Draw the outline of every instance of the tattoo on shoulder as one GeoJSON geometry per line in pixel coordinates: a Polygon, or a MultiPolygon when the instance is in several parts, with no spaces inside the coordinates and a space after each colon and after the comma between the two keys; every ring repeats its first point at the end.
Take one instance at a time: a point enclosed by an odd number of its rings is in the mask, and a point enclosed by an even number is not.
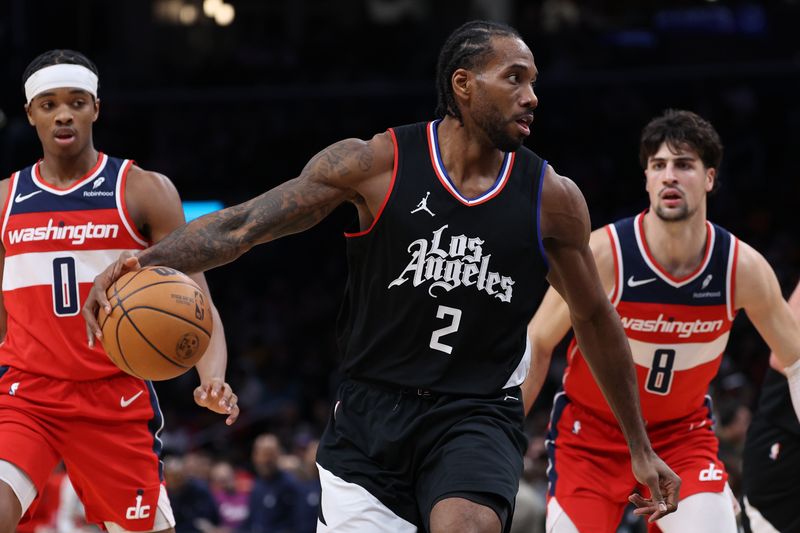
{"type": "Polygon", "coordinates": [[[366,144],[364,148],[360,151],[358,159],[358,163],[360,170],[365,172],[369,171],[372,167],[374,159],[374,154],[371,145],[366,144]]]}
{"type": "Polygon", "coordinates": [[[354,139],[349,139],[337,143],[323,150],[313,157],[306,166],[302,172],[308,176],[332,179],[348,177],[354,169],[365,173],[372,168],[374,156],[372,147],[366,142],[354,139]]]}
{"type": "Polygon", "coordinates": [[[165,264],[189,272],[201,271],[230,261],[254,245],[307,229],[320,221],[344,201],[356,198],[357,194],[346,182],[348,176],[369,172],[374,166],[374,149],[368,142],[351,139],[334,144],[317,154],[306,166],[299,177],[284,183],[246,202],[203,217],[177,230],[146,252],[147,264],[165,264]]]}

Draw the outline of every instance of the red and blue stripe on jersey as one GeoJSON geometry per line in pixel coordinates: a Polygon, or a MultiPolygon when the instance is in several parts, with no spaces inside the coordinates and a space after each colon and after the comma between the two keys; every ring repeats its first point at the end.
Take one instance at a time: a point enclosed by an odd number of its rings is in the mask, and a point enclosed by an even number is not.
{"type": "MultiPolygon", "coordinates": [[[[614,255],[615,282],[610,298],[618,313],[629,341],[636,368],[643,415],[649,424],[689,417],[694,414],[707,418],[708,410],[705,400],[709,383],[717,373],[735,315],[734,302],[735,269],[738,246],[736,238],[719,226],[706,222],[707,239],[703,259],[695,271],[681,279],[672,276],[656,262],[646,242],[642,214],[622,220],[606,227],[614,255]]],[[[613,422],[614,417],[593,378],[574,339],[568,348],[568,366],[564,379],[564,389],[571,400],[613,422]]]]}
{"type": "Polygon", "coordinates": [[[0,348],[0,363],[32,373],[68,380],[90,380],[104,378],[120,372],[110,361],[99,344],[89,349],[80,308],[95,277],[125,250],[141,250],[149,243],[137,230],[125,207],[125,184],[132,161],[111,158],[101,153],[94,168],[68,188],[60,189],[46,182],[41,176],[38,163],[12,175],[3,212],[1,237],[5,252],[2,289],[7,316],[7,335],[0,348]]]}

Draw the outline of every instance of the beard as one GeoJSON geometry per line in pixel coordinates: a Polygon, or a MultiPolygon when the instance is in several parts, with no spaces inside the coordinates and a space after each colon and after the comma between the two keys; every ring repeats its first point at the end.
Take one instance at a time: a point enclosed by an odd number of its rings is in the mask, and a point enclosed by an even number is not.
{"type": "Polygon", "coordinates": [[[669,222],[679,222],[690,218],[695,212],[690,212],[688,205],[684,203],[676,210],[668,211],[660,205],[657,205],[654,210],[656,214],[662,221],[669,222]]]}
{"type": "Polygon", "coordinates": [[[504,118],[497,108],[492,106],[484,111],[477,113],[474,119],[477,125],[484,131],[491,142],[496,148],[504,152],[513,152],[519,149],[523,145],[524,137],[515,137],[509,134],[505,129],[510,122],[504,118]]]}

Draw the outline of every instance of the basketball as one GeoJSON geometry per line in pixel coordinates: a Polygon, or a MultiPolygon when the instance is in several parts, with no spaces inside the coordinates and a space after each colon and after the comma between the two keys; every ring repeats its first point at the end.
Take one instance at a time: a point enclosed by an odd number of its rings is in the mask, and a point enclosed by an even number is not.
{"type": "Polygon", "coordinates": [[[182,374],[194,366],[203,355],[208,346],[213,327],[212,316],[207,297],[199,286],[189,277],[174,269],[161,266],[150,266],[121,276],[106,292],[112,310],[108,315],[101,307],[98,319],[103,334],[102,343],[107,354],[114,364],[127,373],[146,380],[167,380],[182,374]]]}

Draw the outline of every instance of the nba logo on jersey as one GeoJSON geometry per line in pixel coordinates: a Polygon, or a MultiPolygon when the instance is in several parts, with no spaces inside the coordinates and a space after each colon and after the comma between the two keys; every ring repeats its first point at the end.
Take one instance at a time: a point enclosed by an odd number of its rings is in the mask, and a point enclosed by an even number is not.
{"type": "Polygon", "coordinates": [[[150,505],[142,505],[143,491],[142,489],[138,489],[137,492],[136,501],[135,505],[127,508],[126,513],[126,519],[130,520],[143,519],[150,517],[150,505]]]}
{"type": "Polygon", "coordinates": [[[18,388],[19,386],[19,382],[15,382],[11,384],[8,395],[9,394],[11,396],[15,396],[18,388]]]}
{"type": "Polygon", "coordinates": [[[777,460],[780,453],[780,447],[781,447],[779,442],[777,442],[772,444],[769,455],[770,459],[774,461],[777,460]]]}

